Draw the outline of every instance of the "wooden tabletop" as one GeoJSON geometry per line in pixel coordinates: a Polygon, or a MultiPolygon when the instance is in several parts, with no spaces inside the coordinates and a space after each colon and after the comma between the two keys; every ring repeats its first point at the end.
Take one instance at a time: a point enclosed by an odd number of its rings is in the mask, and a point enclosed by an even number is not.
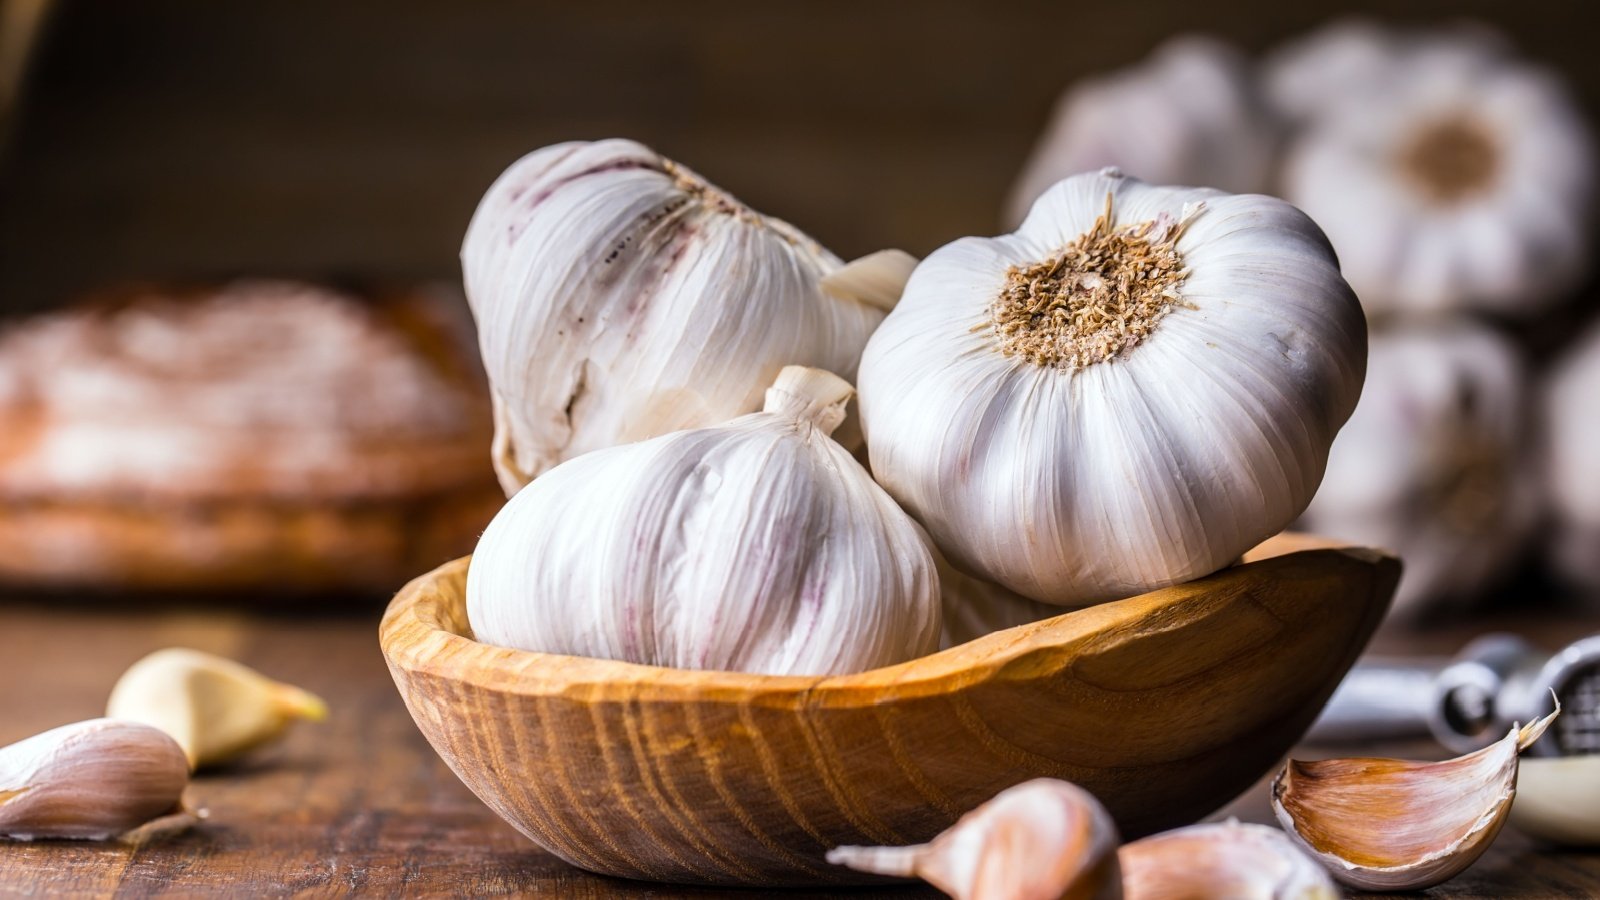
{"type": "MultiPolygon", "coordinates": [[[[197,609],[137,610],[31,602],[24,598],[0,606],[0,745],[51,727],[101,714],[110,685],[125,667],[150,650],[178,644],[221,653],[319,693],[332,707],[329,721],[295,728],[284,741],[227,770],[198,775],[187,798],[209,816],[188,833],[140,847],[62,842],[0,845],[0,894],[157,896],[217,893],[257,896],[368,894],[378,896],[549,894],[583,897],[730,897],[740,893],[628,882],[586,874],[547,855],[502,822],[463,787],[423,740],[399,700],[377,646],[378,603],[338,614],[240,612],[197,609]]],[[[1485,859],[1458,879],[1427,893],[1430,898],[1600,897],[1600,853],[1543,849],[1507,828],[1485,859]]],[[[1449,651],[1480,630],[1503,623],[1461,623],[1420,636],[1383,635],[1380,645],[1388,651],[1449,651]]],[[[1600,628],[1600,620],[1548,616],[1518,619],[1516,628],[1549,645],[1600,628]]],[[[1259,786],[1226,811],[1247,820],[1271,821],[1259,786]]],[[[852,896],[938,897],[925,887],[852,892],[852,896]]],[[[797,890],[788,897],[824,896],[797,890]]]]}

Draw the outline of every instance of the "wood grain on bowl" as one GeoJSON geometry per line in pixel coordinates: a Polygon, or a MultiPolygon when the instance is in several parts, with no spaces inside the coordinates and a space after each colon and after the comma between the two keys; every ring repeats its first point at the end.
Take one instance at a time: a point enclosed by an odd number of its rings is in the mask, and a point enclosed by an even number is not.
{"type": "Polygon", "coordinates": [[[395,596],[381,626],[382,647],[400,692],[424,735],[465,784],[508,822],[555,855],[593,872],[657,881],[754,885],[846,883],[868,878],[824,863],[823,852],[838,844],[901,844],[925,841],[997,791],[1036,776],[1064,778],[1089,789],[1107,805],[1127,838],[1195,821],[1249,787],[1302,735],[1381,620],[1400,571],[1398,561],[1374,550],[1327,547],[1295,536],[1270,541],[1243,563],[1207,578],[1008,630],[908,663],[848,676],[802,677],[680,670],[497,648],[472,641],[463,599],[468,559],[457,560],[415,580],[395,596]]]}

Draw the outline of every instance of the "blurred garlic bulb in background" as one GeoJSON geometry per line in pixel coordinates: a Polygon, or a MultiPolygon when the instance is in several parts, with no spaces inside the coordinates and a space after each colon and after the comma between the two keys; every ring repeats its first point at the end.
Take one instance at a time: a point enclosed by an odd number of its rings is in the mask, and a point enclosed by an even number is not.
{"type": "Polygon", "coordinates": [[[1304,516],[1304,527],[1320,534],[1396,551],[1406,563],[1391,615],[1408,616],[1443,598],[1469,595],[1485,586],[1514,559],[1537,515],[1538,489],[1524,460],[1526,388],[1520,360],[1510,342],[1493,331],[1463,321],[1372,333],[1366,387],[1356,411],[1334,444],[1323,485],[1304,516]]]}
{"type": "Polygon", "coordinates": [[[1593,327],[1551,372],[1542,397],[1545,490],[1556,521],[1551,550],[1556,569],[1579,585],[1600,591],[1600,326],[1593,327]]]}
{"type": "Polygon", "coordinates": [[[1286,149],[1281,195],[1307,212],[1327,231],[1349,280],[1370,313],[1438,313],[1470,308],[1524,316],[1546,305],[1583,275],[1590,231],[1595,159],[1590,133],[1572,97],[1553,73],[1510,57],[1494,39],[1468,29],[1419,34],[1387,32],[1372,25],[1347,24],[1281,52],[1268,67],[1268,92],[1303,126],[1286,149]]]}
{"type": "Polygon", "coordinates": [[[847,450],[828,437],[843,419],[852,387],[830,372],[786,366],[767,393],[765,410],[713,427],[684,431],[584,455],[555,467],[515,495],[488,527],[468,568],[468,619],[479,641],[513,648],[683,668],[814,675],[856,672],[911,659],[936,650],[939,633],[938,577],[926,537],[847,450]]]}
{"type": "MultiPolygon", "coordinates": [[[[583,453],[680,429],[714,424],[758,408],[763,390],[786,364],[813,365],[853,378],[861,349],[898,294],[862,290],[863,278],[840,277],[841,260],[789,224],[754,212],[683,167],[632,141],[562,143],[528,154],[503,173],[480,202],[461,248],[466,291],[478,322],[482,355],[492,388],[496,426],[494,465],[508,494],[555,464],[583,453]]],[[[868,259],[897,271],[898,259],[868,259]]]]}
{"type": "Polygon", "coordinates": [[[1257,94],[1249,62],[1232,46],[1205,36],[1184,36],[1167,41],[1139,64],[1071,86],[1060,99],[1045,130],[1010,195],[1005,213],[1007,225],[1018,225],[1041,193],[1065,176],[1112,166],[1151,183],[1197,185],[1244,193],[1265,190],[1277,141],[1277,126],[1257,94]]]}
{"type": "Polygon", "coordinates": [[[1299,211],[1271,197],[1152,186],[1110,170],[1067,178],[1041,197],[1019,232],[993,239],[963,238],[936,251],[915,270],[900,303],[867,345],[860,372],[861,410],[874,476],[928,531],[953,566],[1038,601],[1071,607],[1122,597],[1210,574],[1296,519],[1317,488],[1333,436],[1355,406],[1365,364],[1365,321],[1319,229],[1299,211]]]}

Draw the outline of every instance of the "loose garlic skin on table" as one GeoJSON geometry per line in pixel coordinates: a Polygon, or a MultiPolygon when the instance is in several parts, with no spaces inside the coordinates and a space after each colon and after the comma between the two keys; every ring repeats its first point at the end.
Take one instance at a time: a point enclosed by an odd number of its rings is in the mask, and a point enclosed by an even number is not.
{"type": "Polygon", "coordinates": [[[967,814],[927,844],[896,847],[841,846],[827,852],[827,861],[861,871],[884,875],[921,878],[957,900],[1114,900],[1123,896],[1117,854],[1118,833],[1109,813],[1093,795],[1068,782],[1040,777],[1005,790],[967,814]]]}
{"type": "Polygon", "coordinates": [[[181,797],[189,781],[189,764],[180,746],[162,730],[139,723],[107,719],[95,719],[55,728],[0,749],[0,838],[27,840],[54,838],[106,841],[160,818],[181,811],[181,797]]]}
{"type": "Polygon", "coordinates": [[[1378,330],[1371,335],[1366,386],[1355,412],[1333,445],[1322,486],[1303,517],[1303,527],[1316,533],[1397,552],[1405,564],[1390,616],[1403,621],[1451,599],[1470,599],[1515,561],[1537,520],[1540,489],[1525,455],[1528,397],[1522,366],[1513,346],[1496,332],[1464,321],[1378,330]]]}
{"type": "Polygon", "coordinates": [[[500,176],[481,201],[466,234],[461,254],[467,295],[478,323],[480,346],[492,393],[496,425],[493,460],[507,495],[561,461],[595,450],[688,428],[715,424],[759,408],[762,390],[788,363],[818,366],[853,380],[861,349],[896,297],[863,293],[849,278],[831,286],[827,279],[843,268],[839,259],[792,226],[749,209],[687,169],[630,140],[555,144],[523,157],[500,176]]]}
{"type": "Polygon", "coordinates": [[[843,419],[852,387],[830,372],[786,366],[766,395],[766,409],[725,423],[586,454],[553,468],[516,494],[489,525],[468,568],[467,615],[477,640],[500,646],[688,669],[814,675],[858,672],[915,658],[936,650],[940,627],[937,573],[926,537],[845,448],[828,437],[843,419]]]}
{"type": "Polygon", "coordinates": [[[1209,37],[1185,36],[1167,41],[1139,64],[1076,84],[1063,94],[1010,195],[1006,209],[1006,224],[1014,226],[1022,221],[1038,196],[1061,179],[1076,173],[1112,166],[1152,183],[1203,185],[1233,192],[1252,192],[1265,190],[1279,136],[1277,123],[1256,90],[1249,63],[1235,48],[1209,37]]]}
{"type": "Polygon", "coordinates": [[[1394,34],[1372,26],[1347,25],[1328,37],[1282,53],[1268,68],[1269,93],[1300,116],[1301,129],[1284,154],[1281,194],[1317,220],[1337,250],[1346,276],[1371,314],[1436,314],[1472,309],[1527,316],[1550,304],[1583,275],[1591,230],[1596,164],[1592,136],[1574,100],[1554,74],[1511,58],[1496,42],[1472,33],[1394,34]]]}
{"type": "Polygon", "coordinates": [[[1550,552],[1557,571],[1576,585],[1600,593],[1600,326],[1586,333],[1549,375],[1542,394],[1543,462],[1546,495],[1553,512],[1554,526],[1550,552]]]}
{"type": "Polygon", "coordinates": [[[868,344],[861,367],[860,401],[874,476],[925,527],[954,567],[1036,601],[1071,607],[1129,596],[1215,572],[1298,517],[1317,488],[1334,435],[1356,405],[1365,366],[1365,319],[1319,229],[1298,210],[1269,197],[1151,186],[1111,170],[1068,178],[1041,197],[1019,232],[997,238],[964,238],[933,253],[913,273],[899,304],[868,344]]]}

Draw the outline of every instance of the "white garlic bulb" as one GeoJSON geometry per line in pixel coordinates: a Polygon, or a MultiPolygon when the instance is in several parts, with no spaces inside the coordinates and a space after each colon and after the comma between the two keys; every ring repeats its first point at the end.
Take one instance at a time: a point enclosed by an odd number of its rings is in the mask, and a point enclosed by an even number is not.
{"type": "Polygon", "coordinates": [[[1575,101],[1553,73],[1509,57],[1496,42],[1467,31],[1406,36],[1366,26],[1346,26],[1323,41],[1307,43],[1303,60],[1283,56],[1273,68],[1274,94],[1300,113],[1304,127],[1285,155],[1282,195],[1312,216],[1326,231],[1340,257],[1347,277],[1372,313],[1432,313],[1471,308],[1516,315],[1536,311],[1572,285],[1583,273],[1589,242],[1595,162],[1591,136],[1575,101]]]}
{"type": "Polygon", "coordinates": [[[1236,49],[1213,38],[1191,35],[1168,40],[1140,64],[1074,85],[1059,99],[1044,133],[1014,187],[1007,204],[1006,221],[1013,226],[1020,223],[1038,196],[1065,176],[1112,166],[1152,183],[1204,185],[1234,192],[1254,192],[1266,188],[1278,139],[1278,127],[1256,90],[1249,63],[1236,49]]]}
{"type": "Polygon", "coordinates": [[[1575,583],[1600,591],[1600,327],[1594,327],[1581,338],[1575,348],[1552,370],[1543,395],[1544,463],[1545,484],[1555,523],[1550,550],[1557,569],[1575,583]]]}
{"type": "Polygon", "coordinates": [[[1365,320],[1319,229],[1300,212],[1274,198],[1148,185],[1111,170],[1069,178],[1042,196],[1018,232],[993,239],[965,238],[937,250],[916,269],[898,306],[868,344],[860,372],[861,411],[875,477],[924,525],[954,566],[1035,600],[1071,607],[1126,596],[1212,573],[1298,517],[1320,481],[1329,443],[1356,403],[1365,364],[1365,320]]]}
{"type": "Polygon", "coordinates": [[[1304,527],[1313,532],[1395,551],[1406,562],[1391,614],[1401,617],[1414,614],[1445,598],[1467,596],[1478,590],[1513,561],[1537,515],[1538,491],[1524,457],[1527,395],[1521,365],[1514,348],[1496,332],[1462,321],[1374,332],[1370,342],[1367,385],[1357,409],[1333,445],[1322,487],[1305,513],[1304,527]]]}
{"type": "Polygon", "coordinates": [[[940,555],[936,554],[941,594],[942,617],[941,648],[956,646],[995,632],[1036,622],[1062,614],[1064,610],[1059,606],[1042,603],[1017,594],[993,583],[969,576],[953,567],[940,555]]]}
{"type": "MultiPolygon", "coordinates": [[[[853,379],[861,349],[898,292],[877,293],[841,271],[840,260],[788,223],[756,213],[690,171],[633,141],[610,140],[557,144],[524,156],[499,177],[481,201],[461,247],[466,292],[478,322],[482,355],[492,388],[496,426],[493,460],[508,495],[550,467],[582,453],[686,428],[714,424],[758,408],[762,390],[787,363],[819,366],[853,379]]],[[[904,260],[877,256],[865,262],[897,271],[904,260]]]]}
{"type": "Polygon", "coordinates": [[[581,456],[555,467],[517,493],[489,525],[471,562],[467,586],[468,618],[479,641],[521,649],[676,667],[776,674],[841,674],[913,659],[935,650],[939,635],[938,578],[925,535],[846,450],[828,436],[843,420],[851,386],[830,372],[786,366],[766,396],[766,409],[714,427],[682,431],[581,456]]]}

